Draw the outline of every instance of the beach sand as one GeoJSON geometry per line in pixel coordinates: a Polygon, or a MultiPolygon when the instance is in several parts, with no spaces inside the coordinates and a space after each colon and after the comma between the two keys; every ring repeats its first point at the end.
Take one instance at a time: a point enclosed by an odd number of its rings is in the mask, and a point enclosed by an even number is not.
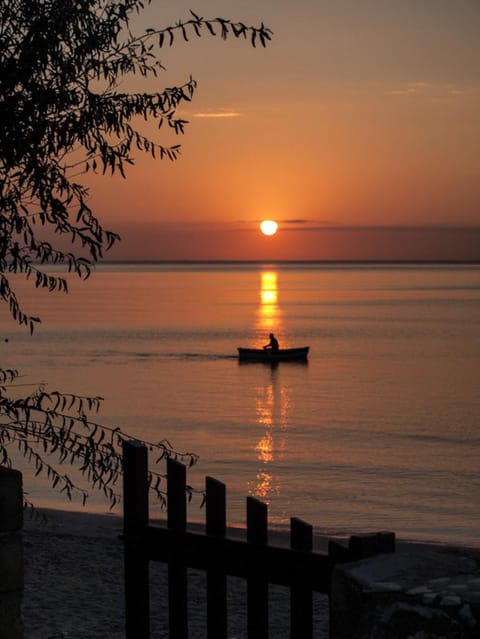
{"type": "MultiPolygon", "coordinates": [[[[124,639],[123,543],[121,539],[122,521],[118,516],[45,510],[46,521],[31,518],[26,514],[24,530],[25,570],[24,610],[25,639],[124,639]]],[[[152,562],[150,570],[151,580],[151,619],[152,639],[167,637],[167,609],[166,566],[152,562]]],[[[206,639],[205,614],[206,602],[204,576],[201,572],[192,570],[189,581],[189,639],[206,639]]],[[[229,578],[229,639],[246,639],[246,593],[244,580],[229,578]]],[[[271,586],[270,595],[270,639],[287,639],[289,635],[289,590],[271,586]]],[[[314,595],[315,619],[315,638],[322,639],[328,638],[328,601],[326,595],[314,595]]],[[[283,535],[271,535],[270,543],[281,544],[283,535]]],[[[324,545],[325,540],[319,539],[317,544],[324,545]]],[[[234,536],[243,532],[233,531],[234,536]]]]}

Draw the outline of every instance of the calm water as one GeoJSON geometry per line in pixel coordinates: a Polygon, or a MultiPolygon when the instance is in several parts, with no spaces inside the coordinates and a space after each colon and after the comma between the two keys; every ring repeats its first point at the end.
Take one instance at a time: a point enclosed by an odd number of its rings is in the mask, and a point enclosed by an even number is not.
{"type": "MultiPolygon", "coordinates": [[[[1,309],[0,329],[10,342],[1,344],[2,366],[19,368],[26,374],[21,383],[48,382],[48,387],[106,398],[98,420],[152,441],[168,438],[177,450],[192,450],[200,455],[200,464],[189,472],[189,483],[202,489],[204,475],[212,475],[227,484],[229,522],[242,525],[245,520],[245,496],[250,493],[268,502],[270,523],[282,529],[293,515],[308,520],[318,532],[341,533],[390,529],[402,537],[480,545],[480,266],[257,265],[105,265],[86,283],[72,282],[70,296],[31,294],[23,284],[25,309],[41,315],[44,322],[33,338],[16,328],[1,309]],[[272,329],[283,346],[311,345],[309,364],[280,364],[276,369],[260,364],[238,364],[235,347],[265,344],[272,329]]],[[[26,471],[27,487],[35,503],[66,507],[40,480],[30,481],[26,471]]],[[[92,495],[88,509],[106,510],[102,501],[92,495]]],[[[195,498],[190,508],[193,520],[203,517],[195,498]]]]}

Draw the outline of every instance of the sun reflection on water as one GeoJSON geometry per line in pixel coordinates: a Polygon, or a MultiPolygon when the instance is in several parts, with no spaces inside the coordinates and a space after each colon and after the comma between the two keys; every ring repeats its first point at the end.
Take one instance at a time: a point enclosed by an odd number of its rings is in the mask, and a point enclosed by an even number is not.
{"type": "Polygon", "coordinates": [[[254,446],[255,457],[259,464],[256,475],[256,481],[251,487],[251,493],[268,504],[272,496],[280,493],[281,487],[278,476],[275,472],[275,465],[284,458],[287,446],[285,437],[288,426],[289,389],[281,384],[278,368],[272,368],[269,381],[265,386],[258,386],[256,404],[256,421],[262,432],[261,437],[254,446]]]}
{"type": "Polygon", "coordinates": [[[258,443],[255,447],[255,451],[257,452],[257,456],[258,460],[266,464],[274,460],[273,451],[273,441],[271,433],[267,431],[262,439],[258,443]]]}
{"type": "MultiPolygon", "coordinates": [[[[253,448],[258,465],[256,476],[250,487],[250,493],[268,504],[274,495],[280,494],[281,488],[279,474],[275,472],[275,466],[284,456],[286,449],[286,440],[285,435],[288,424],[289,396],[289,389],[281,383],[280,372],[279,368],[272,365],[266,383],[257,388],[257,396],[255,405],[256,417],[256,422],[261,429],[261,436],[253,448]]],[[[259,334],[267,336],[271,331],[278,335],[282,333],[281,318],[281,310],[279,306],[278,283],[278,274],[273,271],[263,271],[261,274],[260,303],[257,310],[256,329],[259,334]]]]}
{"type": "Polygon", "coordinates": [[[279,330],[280,312],[278,301],[277,273],[273,271],[262,271],[261,276],[260,303],[257,313],[257,329],[267,333],[279,330]]]}
{"type": "Polygon", "coordinates": [[[278,300],[277,279],[277,272],[262,272],[261,275],[261,291],[260,291],[262,306],[276,305],[278,300]]]}

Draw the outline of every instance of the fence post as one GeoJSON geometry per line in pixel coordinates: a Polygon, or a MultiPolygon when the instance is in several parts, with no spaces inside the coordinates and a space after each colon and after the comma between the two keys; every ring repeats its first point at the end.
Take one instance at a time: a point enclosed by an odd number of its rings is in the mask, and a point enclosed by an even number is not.
{"type": "MultiPolygon", "coordinates": [[[[290,590],[291,610],[291,639],[307,639],[313,637],[313,596],[311,588],[311,584],[305,582],[305,580],[300,569],[295,569],[294,582],[290,590]]],[[[291,532],[290,547],[295,550],[308,553],[312,551],[313,545],[313,529],[311,525],[297,518],[291,518],[290,526],[291,532]]]]}
{"type": "Polygon", "coordinates": [[[149,560],[142,537],[148,527],[149,519],[148,490],[148,452],[145,446],[135,441],[123,441],[123,497],[124,519],[124,536],[125,552],[124,556],[126,635],[126,639],[150,639],[149,569],[149,560]]]}
{"type": "MultiPolygon", "coordinates": [[[[225,571],[214,557],[209,563],[207,570],[207,639],[225,639],[227,635],[227,581],[225,571]]],[[[226,485],[211,477],[206,477],[206,535],[218,539],[224,539],[226,535],[226,485]]]]}
{"type": "Polygon", "coordinates": [[[0,466],[0,639],[23,639],[23,626],[21,609],[23,596],[24,578],[23,555],[23,546],[21,532],[23,525],[23,499],[22,474],[18,471],[6,468],[0,466]]]}
{"type": "MultiPolygon", "coordinates": [[[[268,635],[268,584],[263,563],[252,552],[247,581],[248,639],[266,639],[268,635]]],[[[247,497],[247,542],[252,545],[259,546],[266,546],[268,536],[267,505],[253,497],[247,497]]]]}
{"type": "Polygon", "coordinates": [[[172,540],[171,552],[168,562],[169,619],[170,629],[170,639],[188,639],[188,611],[187,588],[187,572],[183,547],[187,519],[186,496],[186,466],[172,459],[167,459],[167,514],[169,531],[176,533],[172,540]]]}

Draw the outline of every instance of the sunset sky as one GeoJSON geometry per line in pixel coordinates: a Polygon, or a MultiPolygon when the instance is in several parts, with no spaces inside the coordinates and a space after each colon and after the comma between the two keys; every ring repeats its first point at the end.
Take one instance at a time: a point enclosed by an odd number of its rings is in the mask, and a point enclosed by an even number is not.
{"type": "Polygon", "coordinates": [[[175,163],[138,156],[125,181],[121,178],[88,177],[94,210],[108,228],[120,232],[123,243],[109,254],[109,259],[480,259],[480,1],[472,0],[206,0],[195,4],[178,0],[170,3],[153,2],[142,17],[143,26],[163,26],[188,17],[190,8],[204,17],[222,16],[256,25],[262,21],[275,32],[268,49],[252,48],[246,43],[206,36],[162,50],[161,59],[167,71],[155,81],[130,87],[154,91],[187,81],[191,73],[199,85],[193,101],[179,113],[190,122],[181,140],[164,137],[153,126],[146,130],[162,144],[182,142],[182,157],[175,163]],[[262,236],[257,225],[267,217],[279,222],[279,232],[271,237],[262,236]]]}

